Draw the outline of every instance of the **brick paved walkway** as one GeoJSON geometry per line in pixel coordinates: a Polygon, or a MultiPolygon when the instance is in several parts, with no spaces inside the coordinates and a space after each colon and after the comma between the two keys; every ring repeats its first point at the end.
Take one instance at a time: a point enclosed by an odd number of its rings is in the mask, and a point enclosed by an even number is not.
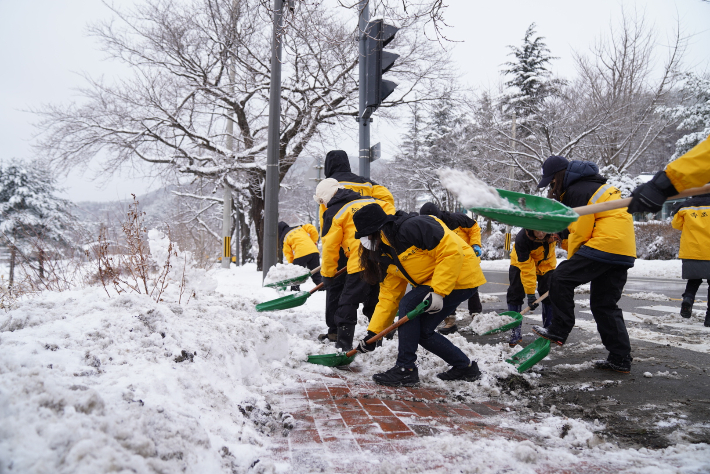
{"type": "Polygon", "coordinates": [[[293,466],[308,465],[310,470],[325,470],[331,472],[356,472],[345,460],[339,461],[339,455],[365,453],[369,459],[385,460],[388,455],[407,452],[411,447],[408,439],[445,433],[454,434],[472,433],[481,437],[493,435],[519,440],[525,439],[512,431],[484,424],[482,418],[497,414],[503,407],[495,403],[470,404],[447,402],[445,392],[422,388],[392,388],[380,386],[356,376],[352,373],[335,371],[332,376],[318,376],[282,393],[279,407],[293,416],[296,421],[294,428],[287,437],[275,439],[274,455],[293,466]]]}

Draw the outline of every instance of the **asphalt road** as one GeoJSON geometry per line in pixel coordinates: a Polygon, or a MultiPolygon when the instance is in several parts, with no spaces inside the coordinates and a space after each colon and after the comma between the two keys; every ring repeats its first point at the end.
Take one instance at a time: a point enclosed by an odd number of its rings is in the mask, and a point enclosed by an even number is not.
{"type": "MultiPolygon", "coordinates": [[[[541,375],[531,384],[521,378],[512,377],[507,392],[527,405],[520,410],[532,414],[541,411],[560,412],[569,417],[600,420],[606,424],[606,435],[620,444],[653,448],[664,447],[682,440],[710,443],[710,329],[703,326],[707,300],[707,286],[703,285],[697,294],[703,299],[696,302],[692,318],[688,320],[679,317],[680,297],[685,287],[685,281],[642,278],[629,278],[620,302],[631,338],[633,362],[631,375],[593,369],[589,361],[606,358],[607,352],[602,345],[588,305],[589,293],[576,294],[576,325],[564,347],[553,347],[549,356],[532,369],[541,375]],[[656,295],[637,295],[651,292],[656,295]]],[[[488,282],[479,289],[482,294],[495,296],[501,301],[484,303],[484,312],[506,310],[505,295],[508,284],[508,272],[484,271],[488,282]]],[[[526,316],[523,325],[523,347],[537,338],[531,330],[532,325],[541,323],[540,308],[526,316]]],[[[507,341],[509,333],[490,336],[476,336],[463,332],[470,340],[485,344],[507,341]]],[[[468,319],[464,318],[458,325],[463,327],[468,319]]]]}

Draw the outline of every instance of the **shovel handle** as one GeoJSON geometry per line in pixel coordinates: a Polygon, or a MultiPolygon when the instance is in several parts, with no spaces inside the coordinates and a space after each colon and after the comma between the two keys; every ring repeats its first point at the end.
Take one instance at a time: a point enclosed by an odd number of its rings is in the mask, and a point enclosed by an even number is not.
{"type": "Polygon", "coordinates": [[[310,271],[310,275],[313,275],[319,271],[320,271],[321,267],[320,264],[319,266],[310,271]]]}
{"type": "MultiPolygon", "coordinates": [[[[320,284],[316,285],[313,289],[309,290],[309,294],[312,294],[317,291],[323,288],[324,284],[322,281],[320,284]]],[[[347,267],[343,267],[335,273],[335,275],[331,278],[335,278],[339,276],[344,273],[347,269],[347,267]]],[[[320,267],[316,268],[318,269],[314,269],[314,272],[320,269],[320,267]]]]}
{"type": "MultiPolygon", "coordinates": [[[[571,209],[581,216],[593,214],[610,210],[628,207],[631,202],[632,198],[627,198],[623,199],[615,200],[597,204],[578,207],[571,209]]],[[[694,188],[690,188],[683,191],[674,196],[669,197],[667,200],[671,200],[694,196],[700,194],[710,193],[710,184],[708,184],[703,186],[694,188]]]]}
{"type": "MultiPolygon", "coordinates": [[[[543,300],[549,295],[549,291],[542,295],[536,300],[535,300],[533,304],[535,304],[539,303],[543,300]]],[[[529,310],[530,312],[530,306],[529,306],[519,313],[522,315],[526,314],[529,310]]]]}
{"type": "MultiPolygon", "coordinates": [[[[406,317],[401,318],[396,322],[383,330],[365,342],[368,344],[374,343],[410,320],[414,319],[428,307],[430,303],[428,300],[423,301],[407,314],[406,317]]],[[[352,357],[357,353],[357,349],[353,349],[345,354],[348,357],[352,357]]]]}

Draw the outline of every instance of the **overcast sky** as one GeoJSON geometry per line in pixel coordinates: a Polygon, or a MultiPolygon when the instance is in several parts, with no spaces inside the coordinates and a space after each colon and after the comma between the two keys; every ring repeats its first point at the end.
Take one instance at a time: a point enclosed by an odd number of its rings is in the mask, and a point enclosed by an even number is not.
{"type": "MultiPolygon", "coordinates": [[[[710,3],[699,0],[643,0],[639,1],[601,0],[590,1],[548,0],[499,0],[493,1],[449,0],[445,16],[450,27],[445,34],[458,43],[451,43],[453,58],[461,72],[463,82],[472,87],[495,88],[500,80],[499,72],[508,52],[507,45],[519,45],[527,27],[535,21],[538,35],[545,37],[552,54],[561,58],[553,63],[554,72],[564,78],[574,74],[572,51],[584,51],[620,17],[621,9],[643,11],[662,37],[671,36],[678,21],[685,35],[692,35],[685,61],[687,69],[702,72],[710,71],[710,3]]],[[[33,115],[24,111],[47,103],[67,103],[84,81],[80,74],[84,72],[94,77],[118,74],[121,68],[103,59],[94,39],[86,36],[86,24],[110,17],[110,11],[98,0],[0,0],[0,142],[2,146],[2,158],[32,158],[33,115]]],[[[67,190],[66,196],[74,200],[110,200],[127,197],[131,192],[140,193],[159,184],[127,172],[106,182],[90,181],[96,174],[91,170],[79,170],[60,182],[67,190]]],[[[382,141],[384,157],[395,150],[398,140],[390,127],[382,127],[375,116],[371,142],[382,141]]],[[[356,136],[342,142],[341,147],[347,150],[356,150],[356,136]]]]}

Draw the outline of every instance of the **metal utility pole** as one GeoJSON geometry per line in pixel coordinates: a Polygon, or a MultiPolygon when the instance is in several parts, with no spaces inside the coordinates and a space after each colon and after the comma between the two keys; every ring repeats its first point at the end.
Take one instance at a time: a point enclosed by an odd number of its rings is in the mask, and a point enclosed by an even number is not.
{"type": "MultiPolygon", "coordinates": [[[[505,249],[509,258],[512,251],[512,243],[511,226],[507,224],[506,229],[506,234],[505,249]]],[[[516,114],[514,109],[512,118],[511,143],[511,147],[514,153],[516,146],[516,114]]],[[[515,168],[512,163],[509,169],[509,188],[512,192],[514,177],[515,168]]]]}
{"type": "Polygon", "coordinates": [[[281,60],[282,52],[281,37],[283,33],[283,12],[284,0],[274,0],[272,50],[270,88],[268,134],[265,192],[263,251],[263,278],[266,278],[269,269],[277,263],[278,200],[279,188],[280,121],[281,69],[281,60]]]}
{"type": "Polygon", "coordinates": [[[359,16],[359,21],[358,25],[359,31],[359,108],[358,120],[359,140],[359,175],[365,178],[370,178],[370,129],[369,125],[371,118],[362,118],[366,108],[366,82],[367,78],[366,73],[366,59],[368,52],[366,48],[367,28],[369,20],[369,0],[361,0],[358,6],[359,16]]]}
{"type": "MultiPolygon", "coordinates": [[[[233,201],[231,188],[228,183],[226,175],[224,179],[223,212],[223,226],[222,230],[223,242],[223,251],[221,265],[222,268],[229,268],[231,260],[231,247],[232,225],[232,205],[233,201]]],[[[226,127],[226,148],[230,153],[234,151],[233,142],[233,128],[234,124],[231,111],[228,115],[226,127]]],[[[232,85],[234,81],[234,67],[230,64],[229,76],[232,85]]]]}

